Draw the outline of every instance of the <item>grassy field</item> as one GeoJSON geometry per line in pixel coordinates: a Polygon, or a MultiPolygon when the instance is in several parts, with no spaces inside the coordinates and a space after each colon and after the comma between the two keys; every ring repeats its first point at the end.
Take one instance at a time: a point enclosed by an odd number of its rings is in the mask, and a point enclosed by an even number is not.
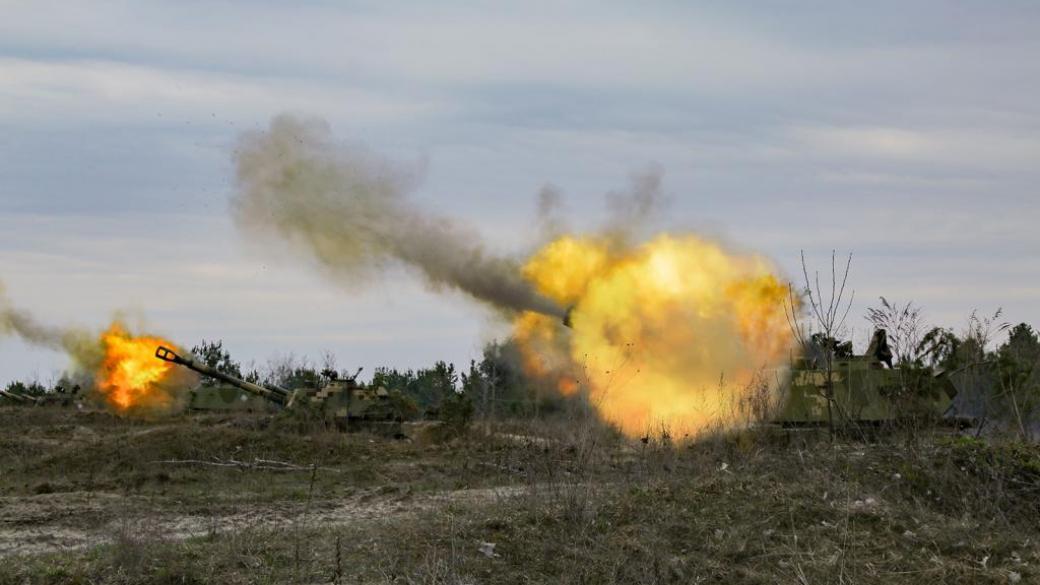
{"type": "Polygon", "coordinates": [[[906,583],[1040,583],[1040,448],[943,434],[887,435],[869,442],[814,433],[756,429],[687,445],[626,440],[590,422],[502,423],[455,436],[420,427],[409,441],[299,427],[297,421],[258,416],[202,416],[139,422],[67,409],[0,407],[0,583],[906,583]]]}

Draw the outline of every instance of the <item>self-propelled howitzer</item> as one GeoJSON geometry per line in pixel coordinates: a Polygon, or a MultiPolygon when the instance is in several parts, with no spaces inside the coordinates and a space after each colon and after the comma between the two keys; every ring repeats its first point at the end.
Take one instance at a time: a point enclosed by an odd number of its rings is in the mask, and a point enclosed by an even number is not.
{"type": "Polygon", "coordinates": [[[189,368],[203,375],[225,383],[226,387],[214,386],[213,392],[199,393],[204,387],[197,389],[189,407],[194,410],[251,410],[255,404],[243,407],[247,400],[246,395],[258,396],[275,405],[310,420],[322,420],[344,430],[368,430],[397,437],[402,431],[402,422],[414,416],[416,407],[399,392],[379,387],[363,387],[356,382],[356,375],[341,378],[333,372],[327,384],[319,388],[298,388],[291,390],[272,385],[258,385],[221,372],[191,357],[183,357],[167,347],[159,346],[155,354],[157,358],[189,368]],[[227,386],[236,388],[245,394],[226,393],[227,386]]]}
{"type": "Polygon", "coordinates": [[[213,378],[257,396],[264,398],[281,406],[290,406],[293,401],[293,393],[283,388],[275,386],[263,386],[243,380],[225,373],[189,357],[183,357],[167,347],[159,346],[156,351],[155,356],[162,360],[180,365],[206,376],[213,378]]]}

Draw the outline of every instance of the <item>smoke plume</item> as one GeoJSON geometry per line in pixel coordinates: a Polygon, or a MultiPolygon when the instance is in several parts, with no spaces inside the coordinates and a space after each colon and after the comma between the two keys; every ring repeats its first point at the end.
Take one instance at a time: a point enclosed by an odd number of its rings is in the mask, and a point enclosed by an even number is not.
{"type": "Polygon", "coordinates": [[[634,242],[646,238],[650,233],[656,219],[666,211],[671,201],[662,190],[663,178],[663,171],[658,165],[651,165],[646,168],[631,175],[628,189],[608,192],[604,198],[609,215],[603,231],[604,235],[613,239],[619,244],[630,245],[634,242]]]}
{"type": "Polygon", "coordinates": [[[559,188],[551,184],[545,184],[539,192],[537,197],[536,218],[539,235],[542,240],[550,241],[569,231],[566,221],[562,216],[564,205],[563,195],[559,188]]]}
{"type": "Polygon", "coordinates": [[[272,120],[269,129],[243,134],[235,156],[238,189],[232,201],[234,220],[244,231],[263,236],[276,235],[289,242],[296,251],[316,260],[328,275],[349,288],[365,281],[368,274],[396,260],[417,270],[435,290],[455,289],[508,312],[529,310],[560,317],[564,310],[534,290],[522,277],[517,259],[487,253],[478,234],[470,228],[418,208],[407,196],[417,181],[418,172],[371,155],[363,150],[335,143],[325,121],[281,115],[272,120]]]}
{"type": "Polygon", "coordinates": [[[83,329],[57,327],[41,323],[27,311],[14,307],[4,293],[3,284],[0,282],[0,337],[9,336],[16,336],[31,345],[66,352],[78,368],[90,369],[100,362],[103,355],[94,335],[83,329]]]}

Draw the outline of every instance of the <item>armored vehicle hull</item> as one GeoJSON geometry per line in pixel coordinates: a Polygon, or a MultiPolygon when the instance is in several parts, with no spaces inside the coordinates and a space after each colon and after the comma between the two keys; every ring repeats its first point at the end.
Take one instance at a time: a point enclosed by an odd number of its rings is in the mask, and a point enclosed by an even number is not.
{"type": "Polygon", "coordinates": [[[225,384],[208,385],[201,384],[191,391],[188,409],[195,411],[249,412],[264,413],[273,413],[280,409],[275,403],[250,393],[237,387],[225,384]]]}
{"type": "Polygon", "coordinates": [[[912,414],[926,413],[941,418],[948,412],[956,392],[946,379],[941,385],[944,389],[933,397],[907,396],[908,374],[892,364],[892,355],[883,330],[879,330],[866,354],[861,356],[851,355],[851,345],[844,355],[833,351],[834,343],[823,349],[831,354],[822,354],[818,348],[815,357],[800,357],[793,365],[788,383],[782,388],[779,406],[774,422],[786,426],[873,424],[894,421],[912,414]]]}

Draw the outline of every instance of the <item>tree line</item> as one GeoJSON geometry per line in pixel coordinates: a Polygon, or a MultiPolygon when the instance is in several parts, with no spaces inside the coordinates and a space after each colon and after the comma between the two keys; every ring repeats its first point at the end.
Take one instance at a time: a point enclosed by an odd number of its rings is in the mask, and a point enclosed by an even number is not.
{"type": "MultiPolygon", "coordinates": [[[[964,331],[958,332],[948,327],[925,327],[920,307],[910,303],[900,305],[881,297],[879,306],[867,309],[866,319],[874,328],[887,330],[893,366],[899,370],[902,383],[896,400],[934,396],[954,379],[960,392],[969,392],[974,417],[1011,427],[1027,438],[1040,438],[1040,334],[1025,322],[1012,326],[1001,321],[1000,311],[986,317],[973,312],[964,331]],[[995,343],[997,337],[1006,335],[1001,343],[995,343]]],[[[369,385],[398,391],[412,403],[420,416],[436,416],[446,408],[456,415],[468,413],[483,420],[550,416],[580,407],[581,395],[566,397],[557,392],[551,382],[527,376],[522,369],[518,347],[512,339],[487,343],[478,360],[473,360],[461,371],[452,363],[437,361],[431,367],[408,369],[381,367],[375,370],[369,385]]],[[[196,358],[215,369],[251,382],[288,388],[321,388],[338,379],[354,379],[359,373],[337,368],[334,355],[326,352],[318,364],[292,355],[270,360],[264,367],[244,368],[219,341],[202,341],[191,349],[196,358]]],[[[843,330],[833,327],[831,335],[817,334],[802,336],[803,354],[823,356],[821,370],[839,354],[851,353],[851,342],[838,340],[843,330]]],[[[5,388],[8,392],[31,396],[64,393],[90,384],[64,374],[50,387],[37,381],[10,381],[5,388]]]]}

